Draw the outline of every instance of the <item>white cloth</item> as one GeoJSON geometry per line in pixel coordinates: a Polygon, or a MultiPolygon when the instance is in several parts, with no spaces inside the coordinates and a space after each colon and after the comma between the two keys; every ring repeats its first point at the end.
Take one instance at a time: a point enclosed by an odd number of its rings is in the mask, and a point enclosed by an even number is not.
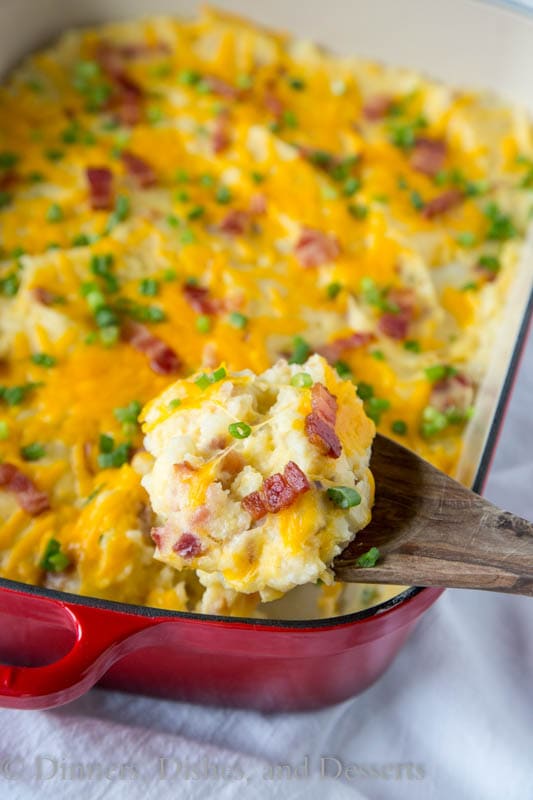
{"type": "MultiPolygon", "coordinates": [[[[424,618],[388,672],[363,695],[317,713],[269,714],[200,707],[96,690],[68,706],[45,712],[0,711],[0,799],[27,800],[35,796],[57,800],[76,796],[88,800],[150,797],[231,800],[261,800],[265,798],[367,798],[374,800],[528,800],[533,796],[533,599],[486,593],[448,590],[424,618]],[[289,764],[293,777],[281,771],[280,764],[289,764]]],[[[533,340],[531,336],[485,494],[495,502],[526,517],[533,518],[533,414],[533,340]]]]}

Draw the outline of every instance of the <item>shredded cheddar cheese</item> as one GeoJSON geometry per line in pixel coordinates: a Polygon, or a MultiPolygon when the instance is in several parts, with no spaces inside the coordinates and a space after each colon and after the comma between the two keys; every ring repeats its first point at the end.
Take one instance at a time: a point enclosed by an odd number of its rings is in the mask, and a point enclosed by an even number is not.
{"type": "MultiPolygon", "coordinates": [[[[452,475],[460,454],[463,428],[470,418],[503,303],[520,253],[533,201],[533,127],[520,110],[507,107],[491,96],[447,88],[417,73],[331,56],[312,46],[209,9],[193,21],[158,18],[67,33],[51,47],[28,58],[0,86],[0,575],[98,597],[171,608],[199,608],[203,590],[193,578],[154,561],[150,529],[156,522],[138,473],[148,470],[136,410],[155,398],[156,424],[173,417],[172,401],[193,405],[200,392],[178,398],[164,393],[178,378],[218,369],[264,371],[281,357],[300,364],[313,352],[321,353],[362,399],[366,413],[383,433],[396,438],[452,475]]],[[[206,586],[211,605],[222,613],[250,611],[252,601],[206,586]]],[[[348,449],[357,450],[358,435],[342,419],[337,422],[348,449]]],[[[286,540],[298,541],[299,520],[287,519],[286,540]]]]}

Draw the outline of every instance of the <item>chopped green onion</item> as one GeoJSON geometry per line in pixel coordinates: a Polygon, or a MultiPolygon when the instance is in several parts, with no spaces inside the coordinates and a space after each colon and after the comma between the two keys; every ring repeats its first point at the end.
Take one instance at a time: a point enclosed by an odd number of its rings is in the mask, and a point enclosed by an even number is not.
{"type": "Polygon", "coordinates": [[[361,181],[354,177],[350,177],[346,179],[346,180],[343,186],[343,193],[345,196],[350,197],[358,191],[361,185],[361,181]]]}
{"type": "Polygon", "coordinates": [[[291,128],[298,128],[298,120],[296,115],[294,111],[290,110],[285,110],[282,114],[282,120],[284,124],[291,128]]]}
{"type": "Polygon", "coordinates": [[[300,336],[295,336],[293,340],[293,352],[288,361],[289,364],[303,364],[307,359],[311,351],[310,345],[300,336]]]}
{"type": "Polygon", "coordinates": [[[371,355],[375,360],[380,361],[385,361],[386,357],[382,350],[377,349],[372,351],[371,350],[371,355]]]}
{"type": "Polygon", "coordinates": [[[199,219],[204,215],[205,211],[205,207],[200,205],[194,207],[188,212],[187,217],[190,221],[193,221],[199,219]]]}
{"type": "Polygon", "coordinates": [[[390,401],[384,398],[370,397],[365,404],[365,411],[368,417],[373,420],[376,425],[379,425],[382,413],[390,408],[390,401]]]}
{"type": "Polygon", "coordinates": [[[497,257],[489,255],[484,255],[479,258],[478,265],[495,273],[498,272],[501,266],[500,260],[497,257]]]}
{"type": "Polygon", "coordinates": [[[9,426],[7,422],[8,421],[2,420],[0,422],[0,441],[6,440],[9,436],[9,426]]]}
{"type": "Polygon", "coordinates": [[[349,204],[348,207],[348,212],[354,217],[359,220],[362,220],[366,218],[368,214],[368,207],[358,204],[349,204]]]}
{"type": "Polygon", "coordinates": [[[141,295],[148,296],[156,296],[159,290],[159,286],[158,281],[154,279],[147,278],[141,280],[139,284],[139,291],[141,295]]]}
{"type": "Polygon", "coordinates": [[[288,83],[289,87],[295,91],[302,91],[306,88],[306,84],[303,78],[297,77],[288,77],[288,83]]]}
{"type": "Polygon", "coordinates": [[[141,401],[134,400],[124,407],[118,407],[113,410],[113,414],[119,422],[126,423],[136,423],[142,407],[141,401]]]}
{"type": "Polygon", "coordinates": [[[347,363],[341,360],[337,360],[334,365],[336,371],[340,378],[344,380],[352,378],[352,373],[351,369],[347,363]]]}
{"type": "Polygon", "coordinates": [[[422,197],[418,191],[412,191],[410,195],[410,200],[413,207],[417,210],[422,210],[425,204],[422,197]]]}
{"type": "Polygon", "coordinates": [[[5,151],[0,153],[0,169],[6,170],[10,169],[16,165],[19,161],[20,157],[16,154],[9,151],[5,151]]]}
{"type": "Polygon", "coordinates": [[[9,406],[20,405],[24,400],[29,392],[41,386],[41,383],[31,382],[23,385],[7,387],[0,385],[0,400],[2,400],[9,406]]]}
{"type": "Polygon", "coordinates": [[[417,353],[421,353],[421,348],[420,343],[416,340],[406,340],[403,345],[404,349],[410,352],[417,353]]]}
{"type": "Polygon", "coordinates": [[[232,423],[228,426],[228,430],[231,436],[237,439],[244,439],[250,436],[252,429],[247,423],[240,421],[241,422],[232,423]]]}
{"type": "Polygon", "coordinates": [[[407,433],[408,427],[404,420],[397,420],[392,423],[391,427],[391,431],[398,435],[404,435],[407,433]]]}
{"type": "Polygon", "coordinates": [[[45,454],[45,450],[44,446],[39,443],[35,442],[20,448],[20,453],[22,458],[26,461],[32,462],[41,459],[45,454]]]}
{"type": "Polygon", "coordinates": [[[354,488],[343,486],[336,487],[330,487],[326,493],[328,497],[334,504],[343,509],[351,508],[359,505],[362,499],[360,494],[354,488]]]}
{"type": "Polygon", "coordinates": [[[180,406],[182,402],[180,398],[175,398],[170,401],[169,400],[168,407],[169,409],[173,410],[180,406]]]}
{"type": "Polygon", "coordinates": [[[368,400],[374,396],[374,391],[373,386],[369,384],[364,382],[359,382],[356,389],[357,393],[360,399],[364,401],[368,400]]]}
{"type": "Polygon", "coordinates": [[[232,199],[232,194],[228,187],[222,184],[218,189],[215,195],[215,199],[217,203],[224,205],[230,203],[232,199]]]}
{"type": "Polygon", "coordinates": [[[51,572],[61,572],[70,564],[70,560],[68,556],[61,551],[61,546],[59,541],[51,537],[46,546],[39,565],[43,570],[51,572]]]}
{"type": "Polygon", "coordinates": [[[243,314],[239,312],[232,312],[229,316],[229,323],[234,327],[240,329],[244,329],[248,323],[248,318],[243,314]]]}
{"type": "Polygon", "coordinates": [[[56,223],[62,221],[64,217],[63,211],[60,205],[57,204],[53,204],[48,208],[46,216],[46,220],[51,223],[56,223]]]}
{"type": "Polygon", "coordinates": [[[208,315],[202,314],[204,315],[200,315],[196,318],[195,325],[198,332],[205,334],[209,332],[211,328],[211,319],[208,315]]]}
{"type": "Polygon", "coordinates": [[[456,242],[460,245],[464,247],[473,247],[476,243],[476,236],[472,232],[464,231],[466,232],[461,232],[456,235],[456,242]]]}
{"type": "Polygon", "coordinates": [[[335,299],[341,291],[343,287],[341,283],[337,282],[332,282],[326,287],[327,295],[329,299],[335,299]]]}
{"type": "Polygon", "coordinates": [[[31,359],[34,364],[48,368],[55,366],[58,360],[55,357],[45,353],[38,353],[32,354],[31,359]]]}
{"type": "Polygon", "coordinates": [[[457,374],[457,369],[448,365],[434,365],[426,368],[425,371],[426,377],[433,382],[439,381],[449,377],[452,377],[457,374]]]}
{"type": "Polygon", "coordinates": [[[370,568],[374,567],[379,559],[380,555],[380,550],[376,547],[371,547],[370,549],[357,558],[357,566],[364,568],[370,568]]]}
{"type": "Polygon", "coordinates": [[[304,372],[294,374],[291,379],[291,385],[295,387],[301,388],[305,388],[313,386],[313,379],[311,375],[304,372]]]}

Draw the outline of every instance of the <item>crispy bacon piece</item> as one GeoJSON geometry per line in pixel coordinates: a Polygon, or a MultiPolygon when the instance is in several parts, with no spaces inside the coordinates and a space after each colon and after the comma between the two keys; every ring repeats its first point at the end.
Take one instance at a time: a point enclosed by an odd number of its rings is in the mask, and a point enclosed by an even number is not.
{"type": "Polygon", "coordinates": [[[218,228],[220,232],[232,236],[236,236],[244,234],[248,227],[250,220],[249,213],[243,210],[233,209],[220,221],[218,228]]]}
{"type": "Polygon", "coordinates": [[[178,372],[182,365],[181,359],[169,345],[149,331],[144,325],[132,321],[128,321],[123,325],[122,332],[123,338],[133,347],[147,356],[151,367],[153,371],[159,374],[166,375],[178,372]]]}
{"type": "Polygon", "coordinates": [[[307,268],[318,267],[329,262],[334,260],[340,253],[340,246],[338,240],[332,235],[325,232],[307,227],[303,227],[294,249],[295,255],[302,267],[307,268]]]}
{"type": "Polygon", "coordinates": [[[267,110],[277,119],[281,118],[283,114],[284,110],[284,105],[282,101],[272,88],[268,88],[264,96],[264,105],[267,110]]]}
{"type": "Polygon", "coordinates": [[[230,132],[230,115],[227,110],[223,110],[216,117],[211,137],[211,146],[213,154],[217,155],[225,151],[228,147],[231,141],[230,132]]]}
{"type": "Polygon", "coordinates": [[[189,284],[185,284],[182,288],[185,298],[191,307],[197,312],[201,314],[215,314],[220,308],[220,302],[210,297],[210,290],[207,288],[189,284]]]}
{"type": "Polygon", "coordinates": [[[447,153],[446,141],[421,137],[416,140],[411,154],[410,161],[411,167],[417,171],[432,177],[434,176],[443,168],[447,153]]]}
{"type": "Polygon", "coordinates": [[[113,199],[113,174],[109,168],[105,167],[87,167],[86,172],[86,177],[88,182],[90,203],[93,210],[108,210],[112,207],[113,199]]]}
{"type": "Polygon", "coordinates": [[[53,305],[56,300],[56,295],[52,292],[44,287],[37,286],[32,288],[31,292],[35,300],[41,304],[47,306],[53,305]]]}
{"type": "Polygon", "coordinates": [[[311,488],[307,477],[295,462],[289,461],[285,467],[283,474],[276,473],[266,478],[259,490],[252,493],[243,498],[241,503],[244,508],[251,516],[255,522],[269,513],[277,513],[283,509],[291,506],[299,496],[305,493],[311,488]]]}
{"type": "Polygon", "coordinates": [[[338,338],[316,349],[316,352],[327,360],[328,362],[333,364],[338,361],[347,350],[353,349],[364,346],[372,342],[375,338],[374,334],[370,332],[355,332],[347,336],[338,338]]]}
{"type": "Polygon", "coordinates": [[[305,430],[308,440],[326,455],[333,458],[338,458],[343,450],[335,429],[335,425],[337,410],[337,401],[335,396],[331,394],[322,383],[314,383],[311,392],[311,402],[312,410],[305,420],[305,430]]]}
{"type": "Polygon", "coordinates": [[[283,475],[286,482],[297,495],[303,494],[310,489],[310,482],[305,474],[294,461],[289,461],[285,467],[283,475]]]}
{"type": "Polygon", "coordinates": [[[13,188],[17,184],[19,177],[15,171],[9,170],[0,176],[0,191],[6,191],[13,188]]]}
{"type": "Polygon", "coordinates": [[[414,315],[416,300],[416,294],[411,288],[395,288],[390,290],[387,295],[387,301],[396,306],[399,310],[395,313],[391,312],[385,312],[380,318],[378,322],[378,327],[381,332],[390,337],[398,340],[405,339],[408,333],[409,327],[414,315]]]}
{"type": "Polygon", "coordinates": [[[39,490],[31,479],[22,472],[14,465],[8,462],[0,463],[0,486],[14,493],[18,503],[22,509],[32,516],[37,516],[50,509],[50,505],[48,497],[45,492],[39,490]]]}
{"type": "Polygon", "coordinates": [[[116,114],[121,123],[127,126],[131,127],[139,123],[142,117],[142,105],[143,93],[141,88],[131,79],[126,74],[122,74],[114,78],[114,91],[110,99],[110,107],[116,114]]]}
{"type": "Polygon", "coordinates": [[[432,389],[430,400],[430,405],[442,413],[455,409],[462,413],[466,412],[472,403],[474,395],[474,388],[471,380],[463,374],[459,374],[447,377],[435,383],[432,389]]]}
{"type": "Polygon", "coordinates": [[[404,339],[407,337],[409,325],[409,320],[405,315],[398,313],[385,312],[378,321],[378,328],[382,333],[391,338],[399,340],[404,339]]]}
{"type": "Polygon", "coordinates": [[[151,165],[144,159],[126,150],[122,152],[121,157],[128,174],[134,179],[139,188],[148,188],[154,185],[157,180],[156,175],[151,165]]]}
{"type": "Polygon", "coordinates": [[[150,536],[158,549],[161,549],[163,541],[164,527],[153,527],[150,532],[150,536]]]}
{"type": "Polygon", "coordinates": [[[463,193],[457,189],[451,189],[437,196],[427,203],[422,210],[422,215],[427,219],[432,219],[435,217],[445,213],[459,205],[460,205],[464,198],[463,193]]]}
{"type": "Polygon", "coordinates": [[[267,513],[267,509],[262,496],[261,490],[250,493],[242,499],[241,504],[245,510],[249,513],[253,520],[256,521],[264,517],[267,513]]]}
{"type": "Polygon", "coordinates": [[[394,102],[392,97],[385,95],[376,95],[366,101],[362,109],[365,119],[372,122],[381,120],[385,117],[391,108],[394,102]]]}
{"type": "Polygon", "coordinates": [[[211,92],[218,96],[228,100],[237,100],[240,95],[240,91],[228,82],[223,79],[213,75],[205,75],[203,81],[208,87],[211,92]]]}
{"type": "Polygon", "coordinates": [[[128,46],[122,47],[103,42],[98,47],[95,56],[102,69],[106,74],[112,83],[113,91],[109,100],[108,107],[115,112],[119,120],[125,125],[132,126],[138,123],[141,119],[143,91],[127,74],[125,70],[125,62],[132,57],[133,50],[128,46]]]}
{"type": "Polygon", "coordinates": [[[173,550],[184,559],[191,559],[200,555],[202,551],[202,545],[200,540],[194,533],[184,532],[173,546],[173,550]]]}

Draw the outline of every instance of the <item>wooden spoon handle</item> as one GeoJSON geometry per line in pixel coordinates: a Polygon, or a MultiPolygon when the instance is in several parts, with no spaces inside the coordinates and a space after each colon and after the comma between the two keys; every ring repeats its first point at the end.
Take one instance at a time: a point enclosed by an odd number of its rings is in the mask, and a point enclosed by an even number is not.
{"type": "Polygon", "coordinates": [[[376,477],[377,495],[372,521],[334,562],[336,579],[343,581],[484,589],[533,596],[533,524],[499,508],[446,476],[404,448],[381,437],[371,465],[376,477]],[[380,558],[374,568],[358,567],[357,559],[373,545],[380,549],[380,558]],[[421,500],[413,508],[413,494],[421,500]]]}

